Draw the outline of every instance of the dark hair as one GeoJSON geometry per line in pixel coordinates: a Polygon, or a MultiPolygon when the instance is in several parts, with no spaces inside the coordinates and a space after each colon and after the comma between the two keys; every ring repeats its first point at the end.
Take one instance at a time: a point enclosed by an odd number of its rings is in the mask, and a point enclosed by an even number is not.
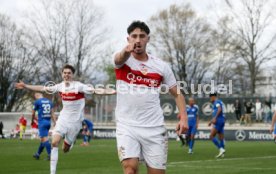
{"type": "Polygon", "coordinates": [[[211,92],[209,95],[209,97],[216,96],[217,96],[217,92],[211,92]]]}
{"type": "Polygon", "coordinates": [[[146,32],[148,34],[150,33],[150,29],[149,28],[146,24],[146,23],[143,22],[138,20],[139,21],[134,21],[129,25],[127,29],[127,33],[129,34],[137,28],[141,29],[141,30],[146,32]]]}
{"type": "Polygon", "coordinates": [[[70,69],[74,75],[75,71],[75,68],[71,65],[67,64],[62,68],[62,73],[64,70],[65,69],[70,69]]]}

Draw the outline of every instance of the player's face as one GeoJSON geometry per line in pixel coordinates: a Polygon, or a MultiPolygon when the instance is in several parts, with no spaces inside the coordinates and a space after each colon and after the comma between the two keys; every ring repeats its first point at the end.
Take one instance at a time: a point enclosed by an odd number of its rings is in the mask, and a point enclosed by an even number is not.
{"type": "Polygon", "coordinates": [[[149,39],[149,37],[146,32],[140,29],[141,28],[136,28],[136,29],[132,31],[129,35],[127,39],[128,39],[128,42],[131,43],[135,44],[135,46],[134,53],[139,54],[143,54],[145,52],[147,43],[148,43],[149,39]]]}
{"type": "Polygon", "coordinates": [[[194,99],[193,98],[189,98],[189,104],[190,106],[194,105],[194,99]]]}
{"type": "Polygon", "coordinates": [[[34,97],[36,98],[34,99],[38,99],[42,96],[41,95],[40,93],[35,93],[34,97]]]}
{"type": "Polygon", "coordinates": [[[211,102],[214,102],[216,100],[216,96],[211,96],[210,98],[211,102]]]}
{"type": "Polygon", "coordinates": [[[62,73],[62,77],[64,81],[71,81],[73,77],[73,71],[72,73],[71,69],[64,69],[62,73]]]}

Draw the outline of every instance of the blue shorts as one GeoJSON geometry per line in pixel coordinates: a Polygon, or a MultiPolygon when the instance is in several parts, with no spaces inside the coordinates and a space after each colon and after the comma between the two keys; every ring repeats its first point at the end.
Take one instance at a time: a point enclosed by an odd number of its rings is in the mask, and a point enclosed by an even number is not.
{"type": "Polygon", "coordinates": [[[194,125],[189,125],[189,129],[188,130],[187,135],[195,135],[197,131],[196,124],[192,124],[194,125]]]}
{"type": "Polygon", "coordinates": [[[274,135],[276,135],[276,123],[274,126],[274,135]]]}
{"type": "Polygon", "coordinates": [[[225,122],[223,121],[217,121],[216,124],[215,123],[213,127],[217,130],[217,132],[220,134],[224,134],[224,130],[225,122]]]}
{"type": "Polygon", "coordinates": [[[39,125],[38,127],[39,131],[39,135],[42,139],[42,137],[47,137],[51,126],[51,122],[44,122],[40,124],[39,125]]]}

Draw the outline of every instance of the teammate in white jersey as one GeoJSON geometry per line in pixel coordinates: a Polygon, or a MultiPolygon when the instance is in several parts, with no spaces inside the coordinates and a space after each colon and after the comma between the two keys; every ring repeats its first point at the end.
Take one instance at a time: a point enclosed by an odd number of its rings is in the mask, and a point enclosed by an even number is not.
{"type": "Polygon", "coordinates": [[[21,89],[25,88],[30,90],[37,91],[48,92],[46,91],[55,92],[59,92],[60,96],[61,96],[62,100],[63,107],[57,120],[56,125],[53,131],[52,146],[51,157],[51,161],[50,168],[51,174],[56,174],[56,169],[58,158],[58,146],[63,137],[64,141],[62,149],[65,153],[69,151],[73,144],[81,128],[84,117],[84,112],[85,100],[84,93],[88,93],[90,94],[94,93],[101,94],[112,94],[116,91],[110,89],[109,91],[104,89],[94,89],[92,86],[83,84],[77,81],[73,81],[73,75],[75,71],[74,67],[70,65],[65,65],[62,70],[62,74],[63,82],[60,83],[54,86],[48,87],[41,86],[37,85],[28,85],[21,81],[20,83],[16,83],[16,88],[21,89]]]}
{"type": "Polygon", "coordinates": [[[149,36],[150,31],[148,27],[144,22],[138,21],[134,21],[127,29],[128,35],[127,39],[128,45],[121,51],[115,54],[114,60],[117,84],[117,104],[115,113],[116,117],[116,130],[117,145],[119,157],[125,174],[134,174],[138,173],[138,164],[140,160],[144,160],[147,166],[148,174],[164,174],[166,169],[167,155],[167,138],[166,129],[164,126],[164,119],[162,110],[160,106],[159,91],[161,85],[164,84],[169,88],[169,92],[174,96],[178,108],[180,112],[180,120],[176,128],[179,135],[188,129],[186,108],[184,97],[177,89],[177,83],[172,71],[169,66],[163,61],[150,55],[146,51],[146,47],[150,37],[149,36]]]}

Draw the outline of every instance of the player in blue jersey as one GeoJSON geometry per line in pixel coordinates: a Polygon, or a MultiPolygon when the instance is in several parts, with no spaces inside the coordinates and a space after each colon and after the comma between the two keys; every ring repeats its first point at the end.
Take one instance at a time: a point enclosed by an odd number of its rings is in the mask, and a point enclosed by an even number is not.
{"type": "Polygon", "coordinates": [[[210,99],[213,104],[213,114],[212,112],[213,117],[211,121],[209,122],[208,126],[214,125],[213,126],[211,130],[210,138],[219,150],[219,154],[216,156],[217,158],[222,157],[224,157],[225,152],[224,135],[225,117],[223,107],[223,102],[217,98],[217,93],[211,93],[210,95],[210,99]],[[216,136],[218,133],[219,141],[218,140],[216,137],[216,136]]]}
{"type": "Polygon", "coordinates": [[[36,102],[35,100],[34,105],[32,113],[32,123],[35,119],[35,112],[37,112],[38,116],[38,126],[40,139],[41,141],[38,150],[33,156],[35,159],[39,159],[40,155],[45,147],[47,152],[48,154],[48,158],[46,159],[50,160],[51,148],[51,144],[49,143],[48,136],[49,130],[51,126],[51,117],[53,120],[55,125],[56,120],[53,110],[53,106],[52,102],[48,99],[43,97],[43,94],[39,92],[37,92],[36,91],[35,96],[36,102]]]}
{"type": "Polygon", "coordinates": [[[276,111],[275,111],[273,116],[270,130],[272,134],[273,132],[274,135],[274,141],[276,144],[276,111]]]}
{"type": "Polygon", "coordinates": [[[198,106],[195,104],[195,100],[193,98],[189,98],[189,105],[186,106],[187,116],[188,114],[188,124],[189,128],[186,136],[189,141],[188,140],[189,149],[188,153],[191,154],[193,153],[194,139],[195,135],[197,131],[199,120],[198,110],[198,106]]]}
{"type": "Polygon", "coordinates": [[[83,123],[83,128],[82,132],[83,136],[83,144],[82,142],[81,146],[88,146],[90,141],[93,134],[93,124],[90,120],[86,119],[84,119],[82,123],[83,123]]]}

